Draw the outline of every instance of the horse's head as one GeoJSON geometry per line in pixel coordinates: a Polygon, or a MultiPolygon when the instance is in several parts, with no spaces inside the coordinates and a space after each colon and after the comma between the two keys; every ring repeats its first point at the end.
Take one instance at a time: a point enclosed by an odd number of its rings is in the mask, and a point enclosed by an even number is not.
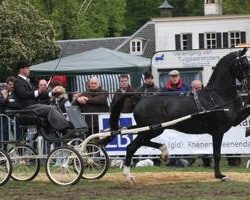
{"type": "Polygon", "coordinates": [[[245,90],[250,90],[250,64],[247,58],[246,54],[247,48],[243,48],[245,49],[238,51],[236,57],[236,61],[233,67],[233,72],[238,80],[240,81],[242,85],[242,89],[245,90]]]}

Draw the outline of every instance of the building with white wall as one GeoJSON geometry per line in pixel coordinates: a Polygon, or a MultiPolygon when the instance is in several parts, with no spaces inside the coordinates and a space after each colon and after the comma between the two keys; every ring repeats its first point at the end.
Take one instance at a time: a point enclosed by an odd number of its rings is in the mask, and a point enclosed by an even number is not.
{"type": "MultiPolygon", "coordinates": [[[[191,54],[194,50],[196,55],[199,50],[227,49],[234,48],[239,44],[246,43],[250,43],[250,15],[222,15],[222,0],[204,0],[204,16],[172,17],[161,17],[152,19],[155,25],[155,48],[156,52],[163,51],[175,51],[177,52],[186,51],[186,53],[180,53],[177,55],[184,55],[191,54]]],[[[211,73],[203,73],[207,70],[202,66],[193,66],[187,65],[175,66],[168,64],[167,59],[165,71],[161,66],[161,70],[157,72],[153,69],[157,79],[156,81],[161,87],[168,78],[168,72],[173,69],[177,68],[181,71],[184,81],[189,84],[194,79],[202,79],[206,83],[208,80],[211,73]]],[[[169,6],[164,9],[171,10],[167,0],[165,0],[164,4],[169,6]]],[[[159,54],[153,58],[161,56],[161,54],[159,54]]],[[[225,54],[229,51],[225,50],[225,54]]]]}

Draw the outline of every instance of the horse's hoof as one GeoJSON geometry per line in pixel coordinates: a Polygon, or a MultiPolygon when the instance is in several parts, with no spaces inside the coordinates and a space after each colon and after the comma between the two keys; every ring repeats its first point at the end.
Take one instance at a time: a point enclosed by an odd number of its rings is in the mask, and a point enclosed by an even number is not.
{"type": "Polygon", "coordinates": [[[160,160],[164,162],[166,162],[168,160],[169,156],[168,150],[166,145],[164,143],[160,148],[160,149],[162,152],[160,156],[160,160]]]}
{"type": "Polygon", "coordinates": [[[135,185],[136,183],[135,178],[136,177],[132,176],[128,178],[127,181],[130,185],[135,185]]]}
{"type": "Polygon", "coordinates": [[[221,182],[229,182],[230,180],[230,178],[226,176],[222,178],[221,177],[221,182]]]}

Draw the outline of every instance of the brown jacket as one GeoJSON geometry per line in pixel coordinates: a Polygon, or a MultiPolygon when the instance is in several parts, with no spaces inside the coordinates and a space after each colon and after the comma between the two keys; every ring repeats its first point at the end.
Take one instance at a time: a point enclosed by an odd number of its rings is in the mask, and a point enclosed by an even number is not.
{"type": "MultiPolygon", "coordinates": [[[[83,92],[80,96],[84,96],[89,98],[89,100],[85,103],[87,104],[81,104],[76,101],[74,104],[78,105],[81,109],[81,112],[86,113],[105,112],[109,112],[109,108],[107,100],[108,93],[102,89],[100,87],[98,90],[94,91],[83,92]]],[[[98,115],[94,115],[94,126],[96,132],[98,128],[98,115]]],[[[90,129],[91,127],[91,116],[89,115],[86,116],[86,121],[89,127],[90,129]]]]}
{"type": "MultiPolygon", "coordinates": [[[[131,113],[133,110],[135,103],[135,96],[139,95],[137,94],[133,95],[128,95],[126,98],[121,112],[124,113],[131,113]]],[[[114,104],[119,98],[122,94],[124,94],[119,88],[115,93],[111,104],[114,104]]],[[[126,91],[126,92],[131,93],[136,93],[136,89],[135,89],[131,86],[129,86],[126,91]]]]}

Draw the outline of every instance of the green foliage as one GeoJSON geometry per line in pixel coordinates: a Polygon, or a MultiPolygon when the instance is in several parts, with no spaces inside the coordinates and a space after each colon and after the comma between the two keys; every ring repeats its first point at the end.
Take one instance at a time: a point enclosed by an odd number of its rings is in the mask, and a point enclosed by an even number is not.
{"type": "Polygon", "coordinates": [[[40,17],[34,9],[27,1],[23,0],[2,0],[0,6],[0,72],[1,81],[4,81],[6,77],[10,75],[15,73],[15,69],[16,61],[21,57],[19,56],[24,56],[28,59],[32,61],[32,63],[38,63],[43,61],[47,61],[57,57],[59,52],[59,48],[54,42],[54,31],[52,25],[47,21],[40,17]]]}
{"type": "Polygon", "coordinates": [[[91,0],[88,1],[84,4],[85,1],[81,0],[31,0],[31,2],[40,12],[47,19],[51,20],[56,30],[58,39],[67,39],[86,38],[101,37],[120,36],[122,32],[125,28],[124,20],[126,4],[125,0],[91,0]],[[92,1],[91,2],[88,7],[88,2],[92,1]]]}
{"type": "Polygon", "coordinates": [[[226,14],[249,14],[250,12],[250,0],[223,0],[223,13],[226,14]]]}
{"type": "MultiPolygon", "coordinates": [[[[159,6],[161,6],[164,1],[165,0],[127,0],[126,26],[126,30],[125,34],[131,34],[133,33],[140,27],[152,18],[159,17],[160,15],[160,11],[159,6]]],[[[173,8],[173,16],[190,16],[203,15],[203,0],[168,0],[169,4],[174,7],[173,8]]]]}

